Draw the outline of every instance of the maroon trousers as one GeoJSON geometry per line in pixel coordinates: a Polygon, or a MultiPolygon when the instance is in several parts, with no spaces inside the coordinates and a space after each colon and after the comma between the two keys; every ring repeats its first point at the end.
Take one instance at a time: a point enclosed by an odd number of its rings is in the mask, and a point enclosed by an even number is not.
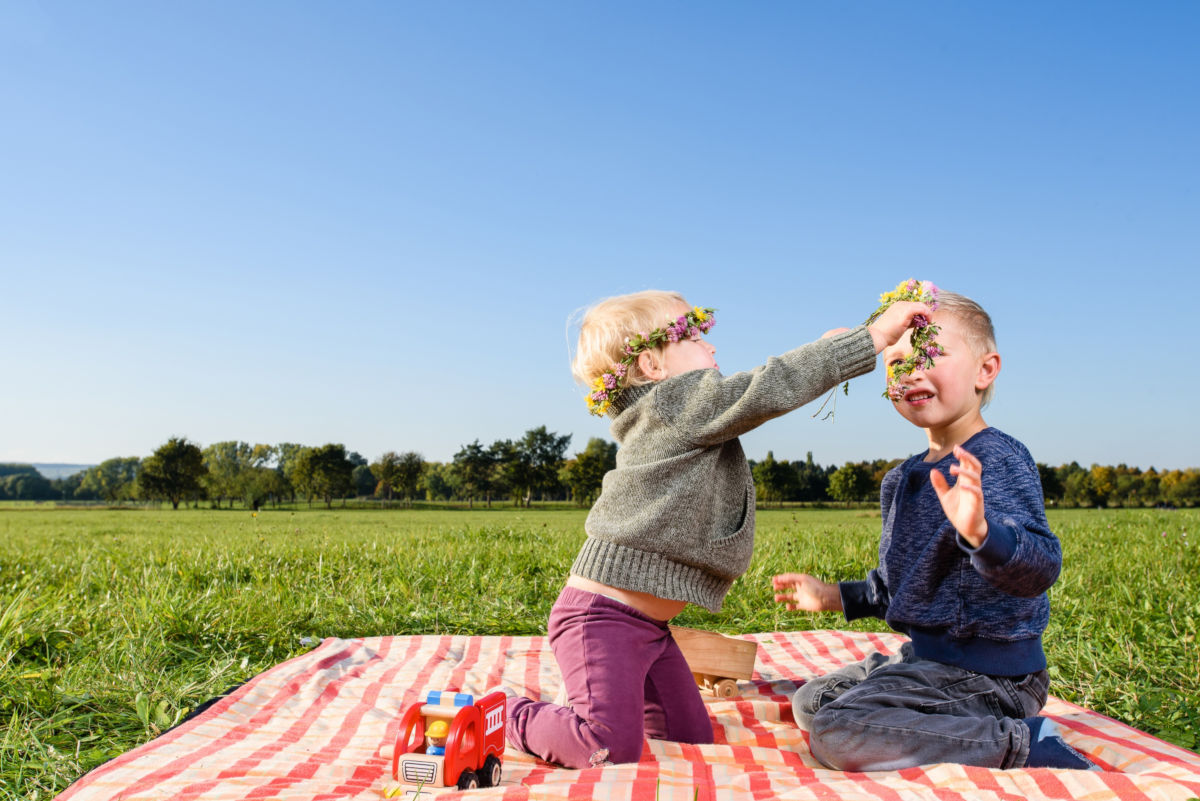
{"type": "Polygon", "coordinates": [[[569,707],[518,697],[508,699],[506,735],[510,743],[547,761],[571,768],[584,768],[608,762],[622,763],[639,761],[645,737],[696,744],[713,743],[712,724],[692,674],[665,621],[656,621],[631,607],[605,596],[567,587],[562,590],[550,614],[548,631],[550,644],[561,671],[569,707]]]}

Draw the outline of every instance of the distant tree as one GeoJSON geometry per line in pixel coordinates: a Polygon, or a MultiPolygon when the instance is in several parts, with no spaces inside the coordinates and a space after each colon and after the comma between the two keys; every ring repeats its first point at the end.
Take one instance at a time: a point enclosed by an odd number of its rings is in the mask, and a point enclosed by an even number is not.
{"type": "Polygon", "coordinates": [[[18,463],[0,463],[0,478],[15,475],[34,473],[39,473],[32,464],[18,463]]]}
{"type": "Polygon", "coordinates": [[[865,499],[872,490],[872,476],[865,464],[848,462],[832,474],[829,485],[829,494],[834,500],[841,501],[849,505],[850,502],[865,499]]]}
{"type": "Polygon", "coordinates": [[[369,496],[373,494],[377,484],[377,480],[369,466],[365,464],[358,464],[353,467],[352,474],[352,482],[356,496],[363,497],[369,496]]]}
{"type": "Polygon", "coordinates": [[[422,469],[418,491],[423,491],[426,499],[431,501],[451,499],[454,491],[453,465],[437,462],[426,462],[422,469]]]}
{"type": "Polygon", "coordinates": [[[141,473],[138,478],[141,489],[148,497],[169,500],[175,510],[183,498],[200,493],[201,482],[207,471],[204,465],[203,454],[198,446],[181,437],[172,437],[143,462],[141,473]]]}
{"type": "Polygon", "coordinates": [[[289,496],[291,489],[278,469],[267,467],[259,466],[250,468],[242,475],[241,490],[243,502],[253,510],[257,511],[268,499],[275,504],[289,496]]]}
{"type": "Polygon", "coordinates": [[[812,451],[807,451],[805,462],[794,464],[797,476],[797,500],[804,501],[821,501],[827,499],[828,475],[824,469],[813,461],[812,451]]]}
{"type": "Polygon", "coordinates": [[[460,491],[467,499],[469,508],[473,508],[473,502],[476,497],[482,496],[486,497],[487,506],[491,507],[492,471],[494,463],[494,456],[476,440],[470,444],[462,446],[453,459],[454,472],[460,491]]]}
{"type": "Polygon", "coordinates": [[[569,487],[576,502],[581,505],[590,506],[601,491],[602,483],[605,474],[616,467],[617,444],[600,438],[592,437],[582,452],[575,454],[575,458],[565,462],[562,471],[562,481],[569,487]]]}
{"type": "Polygon", "coordinates": [[[237,441],[224,441],[212,444],[203,449],[204,464],[207,470],[202,482],[209,497],[218,508],[223,500],[228,499],[231,509],[235,498],[243,497],[246,474],[252,467],[254,451],[248,443],[237,441]]]}
{"type": "Polygon", "coordinates": [[[544,425],[537,428],[528,430],[516,446],[528,466],[529,473],[525,490],[525,506],[529,507],[533,492],[540,491],[544,497],[547,491],[553,490],[558,484],[560,471],[565,458],[565,453],[572,437],[570,434],[560,436],[553,432],[548,432],[544,425]]]}
{"type": "Polygon", "coordinates": [[[277,466],[288,488],[287,498],[294,501],[296,493],[301,490],[295,481],[294,470],[301,453],[305,450],[306,446],[296,443],[290,443],[284,442],[275,446],[275,457],[277,466]]]}
{"type": "Polygon", "coordinates": [[[395,451],[388,451],[381,455],[375,462],[370,465],[371,471],[377,481],[374,492],[375,496],[383,499],[385,506],[390,501],[395,490],[396,479],[399,469],[400,457],[395,451]]]}
{"type": "Polygon", "coordinates": [[[1097,506],[1099,498],[1094,489],[1090,471],[1083,469],[1076,461],[1063,467],[1060,474],[1064,489],[1063,496],[1064,501],[1067,505],[1084,507],[1097,506]]]}
{"type": "Polygon", "coordinates": [[[64,500],[78,499],[82,500],[86,498],[79,491],[84,476],[84,472],[80,471],[64,477],[51,480],[56,496],[64,500]]]}
{"type": "Polygon", "coordinates": [[[413,451],[407,451],[399,455],[398,469],[393,481],[394,488],[404,498],[407,505],[411,507],[413,498],[416,497],[423,472],[425,463],[421,454],[413,451]]]}
{"type": "Polygon", "coordinates": [[[79,493],[86,496],[95,497],[113,503],[135,497],[138,476],[142,462],[138,457],[116,457],[102,462],[86,470],[80,482],[79,493]]]}
{"type": "Polygon", "coordinates": [[[333,498],[338,497],[344,498],[353,488],[352,478],[354,466],[348,459],[344,446],[340,444],[328,444],[315,448],[306,448],[301,451],[296,459],[293,471],[295,484],[309,499],[310,504],[313,497],[321,498],[325,503],[327,508],[331,508],[333,498]]]}
{"type": "Polygon", "coordinates": [[[772,451],[768,451],[766,458],[752,467],[752,472],[756,486],[757,493],[765,504],[775,500],[781,507],[784,498],[796,489],[798,483],[795,472],[788,463],[776,461],[772,451]]]}
{"type": "Polygon", "coordinates": [[[11,474],[0,479],[0,497],[4,497],[14,500],[27,500],[40,501],[52,499],[56,497],[55,489],[50,480],[41,475],[38,471],[31,468],[30,472],[11,474]]]}
{"type": "Polygon", "coordinates": [[[1054,503],[1061,499],[1063,495],[1063,487],[1056,471],[1047,465],[1038,462],[1037,468],[1042,489],[1044,500],[1049,503],[1054,503]]]}

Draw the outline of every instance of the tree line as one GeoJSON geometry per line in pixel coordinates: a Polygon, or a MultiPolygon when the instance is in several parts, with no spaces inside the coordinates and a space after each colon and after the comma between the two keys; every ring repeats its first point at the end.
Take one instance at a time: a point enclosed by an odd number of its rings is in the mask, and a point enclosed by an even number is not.
{"type": "Polygon", "coordinates": [[[414,500],[482,502],[505,501],[528,507],[534,500],[572,500],[588,506],[598,493],[603,475],[615,466],[616,445],[593,437],[583,451],[567,456],[571,435],[558,435],[541,425],[514,439],[503,439],[484,446],[478,439],[461,447],[450,462],[427,461],[417,452],[387,451],[372,461],[336,442],[314,447],[296,443],[252,444],[239,441],[218,442],[203,448],[183,437],[173,437],[146,457],[116,457],[63,478],[48,479],[29,464],[0,464],[0,500],[67,501],[97,501],[112,504],[134,501],[163,501],[178,505],[207,503],[216,508],[239,502],[253,509],[301,500],[331,507],[335,501],[375,497],[385,505],[396,502],[410,506],[414,500]]]}
{"type": "MultiPolygon", "coordinates": [[[[253,444],[237,441],[218,442],[203,448],[182,437],[172,437],[148,457],[115,457],[68,477],[48,479],[28,464],[0,464],[0,500],[129,502],[154,501],[221,507],[239,502],[250,508],[301,501],[332,506],[335,501],[368,498],[409,506],[416,500],[494,504],[498,501],[528,507],[534,501],[570,501],[588,507],[599,493],[604,474],[616,465],[617,444],[592,437],[583,450],[567,456],[571,435],[558,435],[541,425],[514,439],[501,439],[486,446],[477,439],[461,446],[450,462],[427,461],[415,451],[387,451],[371,461],[335,442],[313,447],[295,443],[253,444]]],[[[1200,506],[1200,469],[1163,470],[1097,465],[1085,468],[1074,462],[1056,467],[1037,464],[1047,504],[1074,507],[1200,506]]],[[[804,461],[780,461],[770,451],[763,460],[750,462],[760,504],[878,502],[880,482],[887,471],[903,460],[877,460],[822,466],[808,453],[804,461]]]]}

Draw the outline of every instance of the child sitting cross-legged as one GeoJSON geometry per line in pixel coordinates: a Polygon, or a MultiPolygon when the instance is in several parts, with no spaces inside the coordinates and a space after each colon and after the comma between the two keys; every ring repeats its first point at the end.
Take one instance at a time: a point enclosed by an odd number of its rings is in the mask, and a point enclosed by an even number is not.
{"type": "MultiPolygon", "coordinates": [[[[1047,523],[1038,470],[1027,449],[1017,440],[985,424],[981,412],[1001,367],[991,321],[985,310],[963,296],[941,292],[931,321],[939,327],[933,366],[915,370],[894,382],[888,393],[900,415],[926,432],[929,448],[888,472],[881,485],[882,534],[878,566],[863,580],[831,584],[804,573],[774,576],[775,598],[789,609],[844,612],[847,621],[874,615],[911,638],[896,655],[871,654],[864,660],[802,684],[791,700],[797,723],[810,731],[810,750],[824,765],[845,771],[894,770],[941,761],[993,768],[1045,767],[1099,769],[1065,742],[1053,721],[1038,714],[1047,699],[1048,677],[1041,637],[1050,616],[1047,592],[1060,573],[1062,549],[1047,523]]],[[[905,362],[914,349],[907,338],[883,351],[890,373],[905,362]]]]}

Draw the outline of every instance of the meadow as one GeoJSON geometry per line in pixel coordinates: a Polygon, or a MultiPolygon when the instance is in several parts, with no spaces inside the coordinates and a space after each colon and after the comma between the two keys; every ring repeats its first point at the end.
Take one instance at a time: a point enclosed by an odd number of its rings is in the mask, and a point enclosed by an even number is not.
{"type": "MultiPolygon", "coordinates": [[[[96,510],[0,507],[0,798],[44,799],[57,794],[85,772],[168,729],[201,704],[327,637],[444,633],[485,634],[543,634],[547,615],[581,540],[585,512],[574,508],[465,510],[263,510],[96,510]]],[[[1200,746],[1200,592],[1200,510],[1051,510],[1050,521],[1063,543],[1065,568],[1051,595],[1054,610],[1045,640],[1051,667],[1051,692],[1193,750],[1200,746]]],[[[839,615],[788,613],[773,602],[769,578],[780,571],[807,571],[831,580],[859,578],[875,563],[879,514],[862,510],[771,509],[759,511],[757,552],[750,570],[734,587],[720,616],[690,608],[676,622],[730,633],[827,628],[886,630],[882,621],[845,622],[839,615]]]]}

